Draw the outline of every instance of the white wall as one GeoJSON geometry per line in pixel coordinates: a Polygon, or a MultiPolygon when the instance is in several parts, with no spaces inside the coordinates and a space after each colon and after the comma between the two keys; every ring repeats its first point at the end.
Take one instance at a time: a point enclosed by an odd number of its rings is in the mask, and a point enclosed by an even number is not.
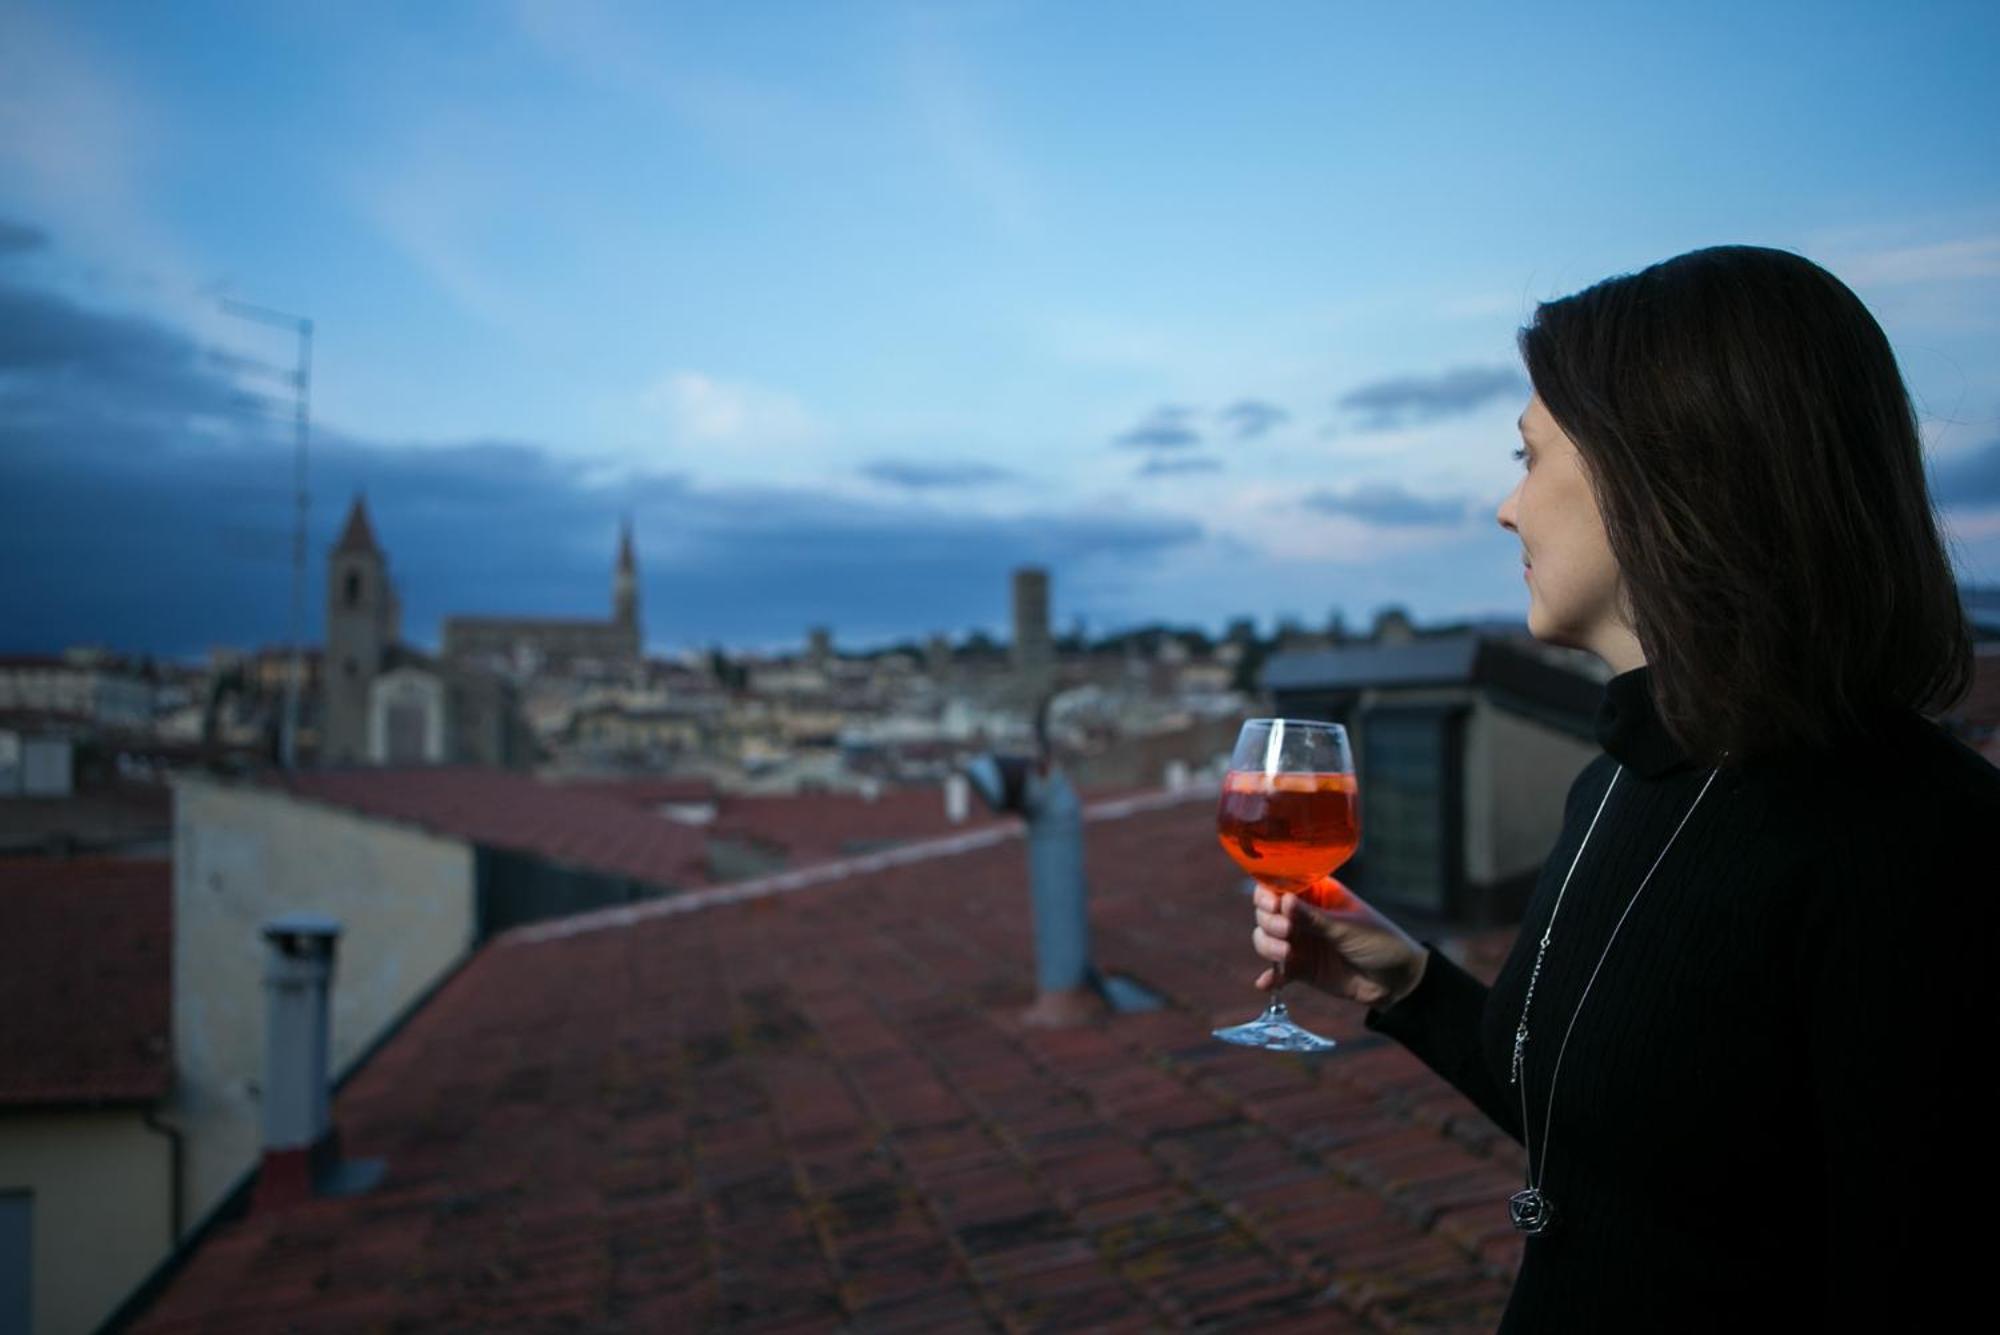
{"type": "Polygon", "coordinates": [[[274,790],[198,776],[175,777],[174,1011],[177,1088],[170,1114],[187,1131],[187,1220],[195,1224],[261,1153],[259,1088],[263,1079],[265,1016],[262,924],[285,912],[326,913],[343,923],[332,985],[331,1058],[336,1075],[472,947],[475,928],[475,855],[464,843],[290,797],[274,790]]]}
{"type": "Polygon", "coordinates": [[[1564,797],[1577,774],[1601,752],[1596,744],[1495,706],[1482,698],[1467,723],[1466,775],[1466,876],[1473,883],[1490,884],[1533,869],[1545,859],[1561,828],[1564,797]]]}
{"type": "Polygon", "coordinates": [[[368,759],[375,764],[443,763],[447,758],[445,687],[438,675],[409,666],[381,674],[370,686],[368,696],[368,759]],[[423,755],[391,757],[390,753],[389,720],[392,709],[407,708],[421,711],[424,719],[423,755]]]}

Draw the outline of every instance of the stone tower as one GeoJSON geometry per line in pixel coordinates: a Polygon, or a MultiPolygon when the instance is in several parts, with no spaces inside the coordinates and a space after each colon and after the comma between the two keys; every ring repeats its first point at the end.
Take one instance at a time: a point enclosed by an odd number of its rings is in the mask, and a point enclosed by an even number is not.
{"type": "Polygon", "coordinates": [[[1013,634],[1012,655],[1017,684],[1027,700],[1036,701],[1050,688],[1054,677],[1054,655],[1050,631],[1048,570],[1038,567],[1019,567],[1012,574],[1013,634]]]}
{"type": "Polygon", "coordinates": [[[339,539],[329,555],[323,686],[326,695],[321,753],[322,764],[364,764],[367,758],[369,687],[382,668],[385,653],[397,640],[398,605],[389,578],[386,557],[375,540],[362,497],[356,496],[339,539]]]}

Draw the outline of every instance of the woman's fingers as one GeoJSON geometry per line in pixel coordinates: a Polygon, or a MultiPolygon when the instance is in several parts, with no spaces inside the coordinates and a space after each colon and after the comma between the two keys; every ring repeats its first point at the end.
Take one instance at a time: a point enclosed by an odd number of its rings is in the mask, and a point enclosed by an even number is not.
{"type": "Polygon", "coordinates": [[[1268,969],[1257,977],[1254,985],[1259,990],[1269,990],[1276,979],[1276,970],[1268,969]]]}
{"type": "Polygon", "coordinates": [[[1289,943],[1271,936],[1260,927],[1253,931],[1253,948],[1258,955],[1275,963],[1283,962],[1290,953],[1289,943]]]}

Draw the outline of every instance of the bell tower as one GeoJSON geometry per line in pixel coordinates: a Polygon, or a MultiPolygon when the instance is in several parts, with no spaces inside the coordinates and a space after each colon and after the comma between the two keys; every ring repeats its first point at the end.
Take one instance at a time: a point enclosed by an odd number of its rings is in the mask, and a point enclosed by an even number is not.
{"type": "Polygon", "coordinates": [[[375,539],[362,496],[356,495],[339,539],[329,555],[323,683],[325,702],[321,763],[337,765],[363,763],[367,757],[367,709],[369,688],[397,634],[398,604],[389,581],[386,557],[375,539]]]}

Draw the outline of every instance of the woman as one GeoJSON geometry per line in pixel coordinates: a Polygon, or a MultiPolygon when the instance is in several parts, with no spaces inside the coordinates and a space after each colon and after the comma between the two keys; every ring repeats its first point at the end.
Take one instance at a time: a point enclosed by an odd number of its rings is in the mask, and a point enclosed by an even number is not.
{"type": "Polygon", "coordinates": [[[1502,1331],[1943,1329],[1983,1319],[1990,1137],[1970,1073],[1993,1055],[1994,1004],[1980,983],[1992,952],[2000,858],[2000,773],[1924,718],[1962,695],[1971,671],[1967,631],[1928,497],[1911,403],[1884,335],[1854,294],[1815,264],[1776,249],[1724,247],[1693,252],[1541,306],[1519,340],[1534,391],[1521,420],[1523,474],[1496,517],[1521,543],[1533,635],[1595,654],[1612,672],[1595,727],[1604,752],[1580,773],[1512,952],[1491,989],[1360,901],[1336,913],[1257,891],[1255,949],[1292,976],[1369,1007],[1366,1025],[1404,1044],[1526,1147],[1527,1182],[1493,1209],[1527,1235],[1502,1331]]]}

